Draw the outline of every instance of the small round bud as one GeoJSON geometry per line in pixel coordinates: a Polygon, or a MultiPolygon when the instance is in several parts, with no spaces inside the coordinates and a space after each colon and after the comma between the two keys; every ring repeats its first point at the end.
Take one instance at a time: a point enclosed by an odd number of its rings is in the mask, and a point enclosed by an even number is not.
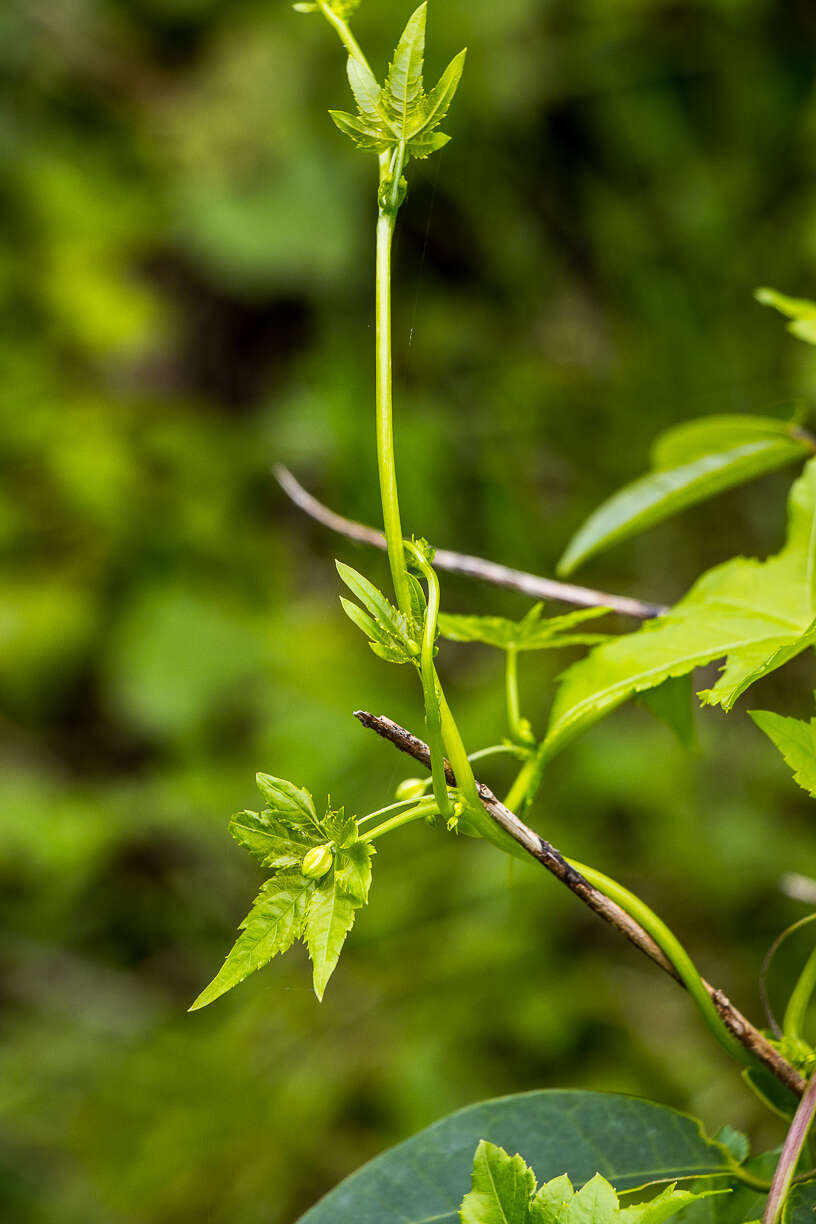
{"type": "Polygon", "coordinates": [[[415,778],[409,778],[402,781],[396,788],[395,795],[397,801],[409,800],[422,797],[426,789],[426,780],[415,778]]]}
{"type": "Polygon", "coordinates": [[[332,866],[333,857],[330,843],[325,845],[317,846],[308,851],[303,860],[302,867],[302,873],[305,877],[316,880],[325,876],[332,866]]]}

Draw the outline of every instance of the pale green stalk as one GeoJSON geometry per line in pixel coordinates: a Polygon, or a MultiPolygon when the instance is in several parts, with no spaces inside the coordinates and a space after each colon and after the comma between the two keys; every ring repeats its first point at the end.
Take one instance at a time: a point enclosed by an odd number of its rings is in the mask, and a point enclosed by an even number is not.
{"type": "Polygon", "coordinates": [[[367,843],[372,842],[382,836],[419,819],[438,814],[438,807],[435,800],[431,797],[421,801],[413,808],[391,818],[364,835],[363,840],[367,843]]]}
{"type": "Polygon", "coordinates": [[[511,737],[518,739],[522,738],[518,681],[518,654],[516,646],[509,646],[506,651],[505,674],[505,687],[508,724],[511,737]]]}

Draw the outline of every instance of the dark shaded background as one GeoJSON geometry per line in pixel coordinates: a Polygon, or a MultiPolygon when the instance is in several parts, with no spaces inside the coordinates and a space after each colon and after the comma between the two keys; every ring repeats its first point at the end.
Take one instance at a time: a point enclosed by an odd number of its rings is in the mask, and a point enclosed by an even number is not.
{"type": "MultiPolygon", "coordinates": [[[[378,515],[371,427],[373,159],[356,155],[329,123],[326,108],[349,105],[341,55],[329,28],[275,0],[13,0],[0,7],[0,302],[0,455],[2,781],[0,785],[0,1215],[21,1224],[284,1224],[367,1156],[451,1110],[482,1097],[540,1086],[582,1086],[642,1093],[776,1142],[781,1134],[708,1038],[684,996],[534,868],[513,871],[491,848],[411,828],[382,847],[372,897],[321,1008],[313,999],[306,956],[294,952],[203,1014],[184,1010],[219,965],[260,877],[225,832],[230,812],[255,803],[253,771],[279,773],[362,812],[384,803],[409,768],[349,717],[360,704],[421,725],[413,677],[378,662],[339,611],[333,554],[385,580],[383,561],[328,537],[285,504],[268,471],[281,458],[332,505],[371,521],[378,515]]],[[[437,541],[547,573],[589,508],[644,467],[651,437],[671,423],[718,411],[779,412],[811,394],[816,357],[750,298],[757,283],[813,296],[816,267],[816,12],[810,0],[472,0],[431,4],[429,75],[467,42],[469,61],[443,153],[414,169],[396,246],[399,464],[406,526],[437,541]]],[[[757,965],[776,932],[805,911],[776,888],[783,869],[816,873],[812,806],[743,709],[700,716],[702,755],[690,757],[641,709],[624,709],[569,749],[548,774],[534,820],[557,844],[638,888],[679,931],[707,974],[758,1018],[757,965]]],[[[605,555],[581,574],[589,583],[664,601],[677,597],[699,570],[740,550],[762,556],[782,542],[786,474],[726,496],[605,555]]],[[[503,733],[498,660],[485,651],[446,648],[440,662],[472,748],[503,733]]],[[[356,28],[379,71],[409,10],[391,0],[366,0],[356,28]]],[[[804,660],[755,692],[749,704],[806,713],[816,669],[804,660]]],[[[448,578],[442,588],[448,609],[523,613],[525,601],[448,578]]],[[[523,681],[525,704],[540,731],[560,659],[532,658],[523,681]]],[[[798,944],[775,976],[777,998],[806,947],[798,944]]]]}

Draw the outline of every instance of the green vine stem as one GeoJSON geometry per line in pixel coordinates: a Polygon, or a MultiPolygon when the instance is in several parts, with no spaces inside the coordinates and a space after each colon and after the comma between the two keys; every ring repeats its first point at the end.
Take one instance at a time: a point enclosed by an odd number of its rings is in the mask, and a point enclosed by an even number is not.
{"type": "Polygon", "coordinates": [[[690,956],[669,927],[638,897],[616,881],[589,866],[567,858],[568,863],[584,877],[592,886],[615,902],[649,934],[668,959],[699,1009],[710,1030],[725,1050],[744,1065],[754,1065],[754,1060],[726,1027],[690,956]]]}
{"type": "Polygon", "coordinates": [[[376,421],[378,469],[387,551],[397,604],[405,616],[410,615],[410,599],[397,488],[393,432],[392,356],[391,343],[391,250],[397,212],[392,207],[384,211],[381,206],[377,224],[376,279],[376,421]]]}
{"type": "Polygon", "coordinates": [[[420,801],[412,808],[391,818],[365,834],[362,840],[369,843],[397,829],[422,818],[427,818],[438,814],[439,810],[435,800],[430,797],[420,801]]]}
{"type": "Polygon", "coordinates": [[[440,704],[440,688],[434,664],[434,655],[440,600],[440,588],[437,575],[419,548],[412,543],[406,541],[405,546],[425,579],[427,588],[427,603],[420,660],[420,673],[423,691],[426,725],[431,756],[433,791],[441,813],[446,820],[454,814],[448,793],[444,764],[444,750],[440,704]]]}

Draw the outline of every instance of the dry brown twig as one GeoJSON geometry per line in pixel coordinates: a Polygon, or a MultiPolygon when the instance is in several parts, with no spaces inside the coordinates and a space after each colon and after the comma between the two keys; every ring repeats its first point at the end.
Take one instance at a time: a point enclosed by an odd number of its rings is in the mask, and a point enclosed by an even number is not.
{"type": "MultiPolygon", "coordinates": [[[[495,562],[445,549],[435,549],[434,566],[445,571],[471,577],[539,599],[552,600],[582,607],[606,607],[620,614],[638,619],[650,619],[669,611],[666,606],[598,591],[517,570],[495,562]]],[[[310,494],[284,465],[275,465],[273,472],[280,486],[296,506],[313,519],[333,531],[355,541],[385,551],[386,544],[383,534],[374,528],[339,515],[310,494]]]]}

